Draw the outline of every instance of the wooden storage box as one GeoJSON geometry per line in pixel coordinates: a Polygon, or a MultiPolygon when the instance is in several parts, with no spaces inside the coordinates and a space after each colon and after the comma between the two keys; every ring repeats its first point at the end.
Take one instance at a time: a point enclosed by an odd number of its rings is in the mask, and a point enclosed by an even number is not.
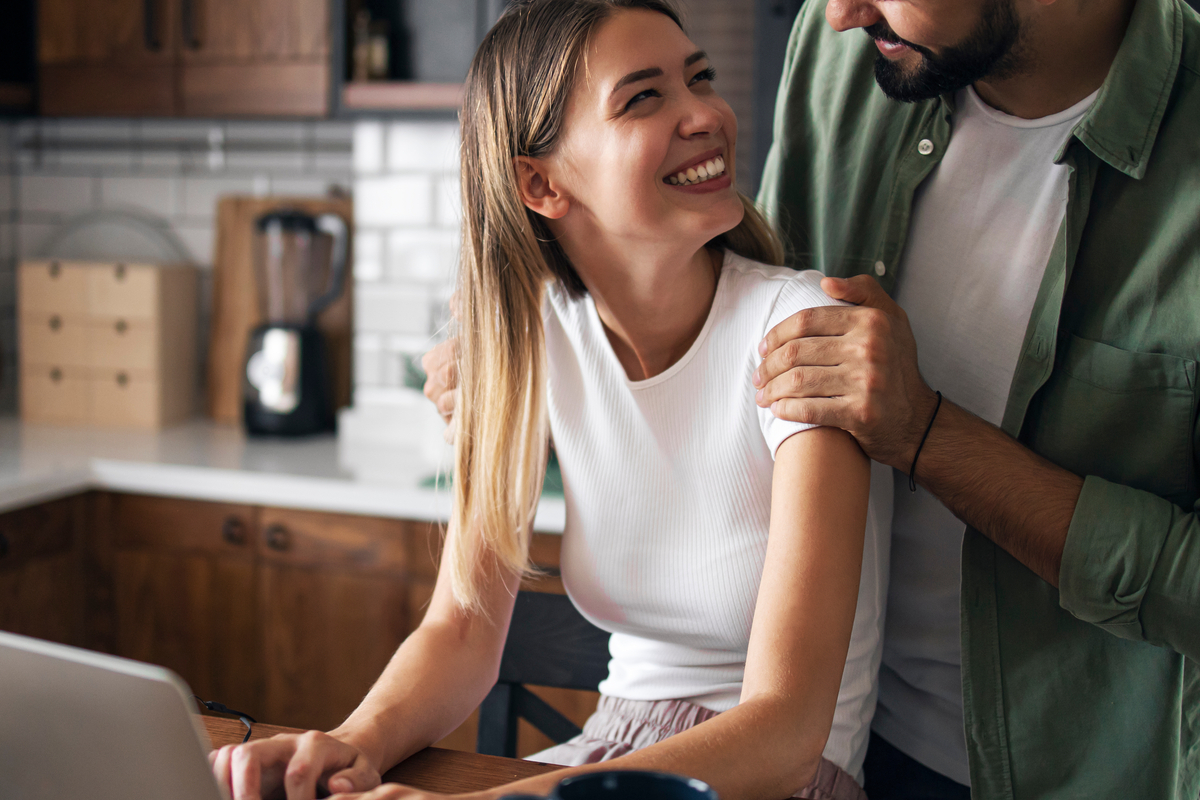
{"type": "Polygon", "coordinates": [[[63,261],[27,261],[20,265],[18,291],[21,416],[27,423],[82,424],[110,427],[157,428],[187,419],[193,414],[196,394],[197,352],[197,277],[195,269],[187,266],[63,261]]]}

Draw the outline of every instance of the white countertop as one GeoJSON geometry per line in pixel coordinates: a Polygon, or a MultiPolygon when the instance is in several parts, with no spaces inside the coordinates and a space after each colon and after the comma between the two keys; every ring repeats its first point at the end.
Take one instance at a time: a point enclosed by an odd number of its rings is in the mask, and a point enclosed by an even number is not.
{"type": "MultiPolygon", "coordinates": [[[[422,484],[438,471],[415,452],[400,447],[349,445],[330,435],[291,440],[248,438],[240,429],[199,420],[155,432],[29,425],[11,418],[0,418],[0,513],[91,489],[417,520],[448,521],[452,496],[444,484],[440,490],[422,484]]],[[[562,532],[566,505],[561,497],[544,497],[539,504],[535,529],[547,532],[562,532]]]]}

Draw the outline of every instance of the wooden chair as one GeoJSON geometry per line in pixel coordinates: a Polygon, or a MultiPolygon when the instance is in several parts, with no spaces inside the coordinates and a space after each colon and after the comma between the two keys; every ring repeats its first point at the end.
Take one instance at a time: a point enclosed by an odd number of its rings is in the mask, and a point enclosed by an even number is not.
{"type": "Polygon", "coordinates": [[[480,706],[476,752],[482,754],[517,757],[517,719],[524,718],[557,744],[580,734],[580,728],[542,699],[525,688],[523,684],[593,691],[607,675],[609,635],[584,619],[565,595],[523,591],[518,593],[500,667],[499,679],[480,706]]]}

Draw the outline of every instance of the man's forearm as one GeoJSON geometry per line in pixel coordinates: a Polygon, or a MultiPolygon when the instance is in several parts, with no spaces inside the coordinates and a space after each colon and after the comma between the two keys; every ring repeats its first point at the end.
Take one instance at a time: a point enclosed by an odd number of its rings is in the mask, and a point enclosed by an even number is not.
{"type": "Polygon", "coordinates": [[[1084,480],[1034,453],[995,426],[967,412],[947,399],[943,403],[917,462],[916,479],[960,519],[975,528],[1052,585],[1057,586],[1067,534],[1084,480]]]}

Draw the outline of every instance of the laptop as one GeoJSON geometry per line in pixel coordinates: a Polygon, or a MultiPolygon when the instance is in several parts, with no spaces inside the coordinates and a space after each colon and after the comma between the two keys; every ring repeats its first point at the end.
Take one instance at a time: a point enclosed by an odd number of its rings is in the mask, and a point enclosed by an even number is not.
{"type": "Polygon", "coordinates": [[[177,676],[163,668],[0,631],[0,798],[16,800],[168,800],[225,800],[212,774],[206,756],[211,747],[187,685],[177,676]]]}

